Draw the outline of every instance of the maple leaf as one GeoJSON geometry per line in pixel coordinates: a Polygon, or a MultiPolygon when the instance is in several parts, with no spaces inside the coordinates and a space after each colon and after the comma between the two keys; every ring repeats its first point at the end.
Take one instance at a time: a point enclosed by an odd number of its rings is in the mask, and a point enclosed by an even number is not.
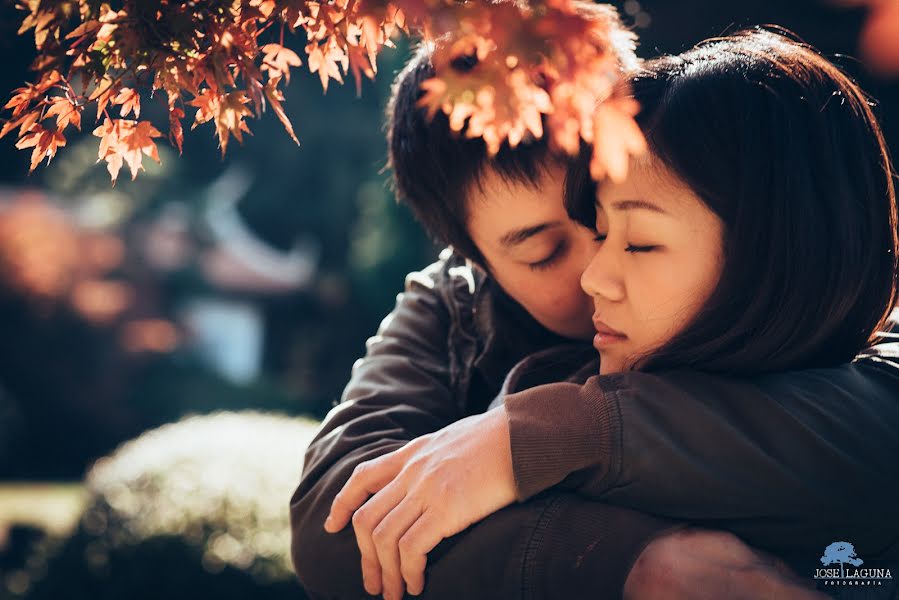
{"type": "Polygon", "coordinates": [[[22,87],[16,89],[12,98],[4,105],[3,109],[13,109],[13,118],[17,117],[26,110],[33,100],[41,97],[42,93],[38,87],[30,83],[22,87]]]}
{"type": "Polygon", "coordinates": [[[22,149],[30,147],[34,148],[32,153],[29,173],[33,171],[40,162],[46,156],[50,160],[55,154],[58,148],[66,145],[66,139],[60,131],[51,131],[44,128],[38,124],[34,124],[25,135],[17,142],[16,147],[22,149]]]}
{"type": "Polygon", "coordinates": [[[114,11],[106,3],[101,6],[101,15],[99,19],[101,25],[96,34],[96,42],[93,46],[101,44],[106,44],[112,39],[112,35],[119,26],[117,20],[123,19],[126,15],[126,11],[114,11]]]}
{"type": "Polygon", "coordinates": [[[631,156],[638,156],[646,152],[647,147],[644,135],[634,119],[639,110],[639,105],[632,97],[617,97],[605,101],[595,109],[593,137],[594,141],[593,154],[590,165],[591,176],[598,181],[606,177],[617,183],[626,179],[629,160],[631,156]]]}
{"type": "Polygon", "coordinates": [[[101,138],[98,154],[98,160],[105,160],[114,185],[124,161],[128,164],[132,175],[132,179],[136,178],[138,171],[143,169],[141,156],[146,155],[159,162],[158,149],[153,139],[162,135],[149,121],[137,121],[122,119],[112,119],[106,118],[101,126],[96,128],[92,134],[101,138]]]}
{"type": "Polygon", "coordinates": [[[437,111],[442,109],[447,113],[451,105],[446,104],[447,83],[439,78],[435,77],[427,80],[421,83],[420,88],[424,92],[418,101],[417,106],[425,108],[428,119],[433,118],[437,111]]]}
{"type": "Polygon", "coordinates": [[[67,127],[70,123],[80,130],[81,120],[81,108],[74,104],[68,98],[58,96],[51,99],[52,104],[43,117],[45,119],[56,116],[57,120],[57,129],[61,131],[67,127]]]}
{"type": "MultiPolygon", "coordinates": [[[[34,27],[35,46],[38,51],[42,49],[49,35],[53,28],[53,23],[58,17],[55,10],[42,10],[38,8],[39,4],[35,3],[30,6],[32,12],[24,19],[22,24],[17,33],[20,35],[34,27]]],[[[58,29],[58,23],[55,28],[58,29]]]]}
{"type": "Polygon", "coordinates": [[[192,130],[198,125],[207,122],[212,119],[218,114],[220,101],[218,95],[213,92],[210,88],[205,88],[195,98],[188,102],[188,104],[198,108],[196,113],[194,122],[191,128],[192,130]]]}
{"type": "Polygon", "coordinates": [[[19,137],[23,136],[25,132],[29,130],[33,124],[34,124],[39,120],[41,111],[40,108],[36,108],[31,111],[23,115],[17,119],[13,119],[4,124],[3,128],[0,131],[0,139],[6,135],[12,130],[19,126],[19,137]]]}
{"type": "Polygon", "coordinates": [[[120,144],[124,145],[125,150],[124,157],[131,170],[132,179],[136,178],[138,170],[142,170],[142,155],[148,156],[158,163],[160,162],[157,146],[153,139],[163,135],[148,121],[140,121],[122,138],[120,144]]]}
{"type": "Polygon", "coordinates": [[[216,129],[223,157],[224,156],[229,138],[232,133],[238,142],[242,142],[242,132],[250,132],[244,120],[245,116],[251,116],[251,112],[246,106],[249,100],[244,92],[232,92],[225,95],[220,104],[218,112],[215,118],[216,129]]]}
{"type": "Polygon", "coordinates": [[[117,105],[121,105],[120,113],[123,118],[133,111],[135,118],[139,118],[140,112],[140,96],[134,89],[127,87],[122,87],[117,96],[112,100],[112,104],[117,105]]]}
{"type": "Polygon", "coordinates": [[[183,151],[183,132],[181,119],[184,119],[184,112],[181,108],[170,106],[169,111],[169,140],[175,145],[179,152],[179,156],[183,151]]]}
{"type": "Polygon", "coordinates": [[[96,20],[89,20],[84,22],[65,36],[65,39],[69,39],[86,37],[90,34],[96,31],[101,27],[101,23],[96,20]]]}
{"type": "Polygon", "coordinates": [[[294,142],[300,146],[300,142],[294,132],[292,125],[288,119],[281,103],[284,99],[282,92],[277,87],[281,78],[274,78],[268,82],[265,87],[265,95],[277,116],[294,142]]]}
{"type": "Polygon", "coordinates": [[[340,83],[344,83],[342,77],[338,64],[346,56],[339,48],[335,48],[323,51],[321,47],[314,43],[307,46],[308,60],[308,65],[311,73],[318,73],[321,81],[324,92],[327,92],[328,83],[330,79],[334,79],[340,83]]]}
{"type": "MultiPolygon", "coordinates": [[[[33,30],[40,53],[31,66],[37,71],[37,84],[19,88],[4,108],[13,112],[0,131],[0,138],[18,127],[20,147],[33,148],[32,169],[43,156],[50,158],[65,141],[59,132],[70,124],[80,126],[81,110],[87,104],[96,102],[97,120],[106,119],[94,132],[100,137],[100,160],[105,160],[113,181],[126,162],[135,177],[143,156],[155,156],[157,131],[139,121],[142,72],[153,73],[150,93],[163,89],[169,97],[169,141],[182,152],[184,109],[174,103],[185,95],[197,109],[192,127],[213,120],[223,155],[232,134],[241,142],[253,111],[258,118],[268,103],[294,142],[298,141],[283,106],[282,81],[289,82],[290,68],[302,65],[299,55],[284,46],[283,29],[302,30],[310,73],[317,74],[326,93],[330,80],[341,82],[351,71],[360,94],[362,77],[375,77],[378,55],[397,32],[420,34],[426,41],[440,40],[442,48],[433,54],[437,78],[424,83],[421,103],[432,117],[438,109],[448,114],[452,128],[483,139],[492,154],[505,142],[514,147],[527,139],[549,135],[553,146],[574,154],[581,143],[621,136],[621,143],[599,146],[594,156],[594,171],[619,176],[628,155],[639,145],[626,110],[610,102],[609,111],[595,108],[612,98],[618,71],[613,35],[617,17],[612,9],[574,4],[572,0],[457,2],[450,0],[246,0],[218,3],[213,11],[207,2],[116,3],[124,8],[114,11],[109,4],[82,0],[19,0],[26,14],[20,31],[33,30]],[[283,38],[277,43],[259,44],[259,35],[280,22],[283,38]],[[477,69],[457,69],[454,60],[475,57],[477,69]],[[56,132],[47,132],[38,121],[56,117],[56,132]],[[60,28],[79,16],[81,21],[66,35],[60,28]],[[118,120],[106,114],[109,103],[120,107],[118,120]],[[81,96],[69,85],[81,76],[81,96]],[[65,91],[64,100],[50,89],[56,87],[65,91]]],[[[884,0],[845,0],[877,3],[884,0]]]]}
{"type": "Polygon", "coordinates": [[[104,159],[107,163],[107,169],[110,174],[113,186],[115,185],[117,177],[122,165],[123,155],[119,150],[119,144],[120,120],[106,117],[103,124],[93,130],[93,135],[100,137],[100,142],[98,154],[98,162],[104,159]]]}
{"type": "Polygon", "coordinates": [[[376,67],[370,54],[366,53],[364,49],[357,46],[348,46],[348,55],[350,67],[353,73],[356,89],[357,96],[361,96],[361,87],[363,74],[370,79],[374,79],[376,72],[376,67]]]}
{"type": "Polygon", "coordinates": [[[97,121],[104,114],[106,106],[112,99],[117,90],[114,80],[105,75],[100,81],[97,86],[88,98],[88,101],[97,101],[97,121]]]}
{"type": "Polygon", "coordinates": [[[268,44],[262,47],[262,50],[265,55],[263,60],[262,71],[268,74],[269,79],[283,75],[284,80],[289,83],[290,73],[290,66],[296,67],[300,66],[302,62],[298,55],[293,51],[278,44],[268,44]]]}
{"type": "Polygon", "coordinates": [[[272,14],[277,7],[275,0],[250,0],[250,6],[257,7],[262,15],[267,18],[272,14]]]}

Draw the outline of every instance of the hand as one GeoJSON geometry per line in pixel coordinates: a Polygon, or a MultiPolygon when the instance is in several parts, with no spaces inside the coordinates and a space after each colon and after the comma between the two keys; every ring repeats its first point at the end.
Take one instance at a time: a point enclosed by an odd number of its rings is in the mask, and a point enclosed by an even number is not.
{"type": "Polygon", "coordinates": [[[650,543],[637,559],[626,581],[623,600],[715,600],[722,598],[737,600],[777,599],[790,600],[826,600],[827,596],[810,588],[810,584],[797,577],[787,565],[772,555],[751,548],[734,535],[728,532],[697,529],[686,529],[661,536],[650,543]]]}
{"type": "Polygon", "coordinates": [[[510,438],[505,407],[499,407],[485,413],[464,418],[436,432],[417,438],[399,449],[378,458],[360,464],[334,500],[324,529],[332,534],[343,529],[351,518],[360,550],[364,585],[369,594],[379,594],[383,590],[385,600],[400,600],[406,586],[409,594],[418,595],[423,591],[427,554],[443,539],[456,534],[516,500],[517,493],[512,466],[510,438]]]}

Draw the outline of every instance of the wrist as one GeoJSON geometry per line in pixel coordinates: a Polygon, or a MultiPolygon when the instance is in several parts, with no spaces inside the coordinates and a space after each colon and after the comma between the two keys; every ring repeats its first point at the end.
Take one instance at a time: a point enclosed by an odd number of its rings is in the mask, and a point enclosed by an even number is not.
{"type": "Polygon", "coordinates": [[[498,461],[500,479],[511,503],[518,499],[518,491],[515,479],[512,457],[510,430],[507,411],[504,406],[500,406],[489,411],[492,428],[492,436],[494,440],[493,452],[498,461]]]}

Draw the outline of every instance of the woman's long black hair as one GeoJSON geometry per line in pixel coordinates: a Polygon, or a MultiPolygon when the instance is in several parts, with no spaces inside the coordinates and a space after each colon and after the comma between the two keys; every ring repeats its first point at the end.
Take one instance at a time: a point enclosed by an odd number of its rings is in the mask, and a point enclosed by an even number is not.
{"type": "MultiPolygon", "coordinates": [[[[700,313],[680,334],[634,366],[641,371],[683,367],[734,374],[829,366],[848,362],[871,342],[889,315],[896,299],[897,221],[893,172],[884,138],[865,95],[853,81],[813,49],[780,33],[757,28],[724,38],[709,40],[682,54],[648,61],[631,79],[632,90],[642,109],[638,118],[652,153],[697,193],[724,222],[724,264],[721,280],[700,313]]],[[[595,223],[595,185],[589,180],[586,152],[577,168],[579,176],[569,175],[566,201],[572,217],[592,227],[595,223]]]]}

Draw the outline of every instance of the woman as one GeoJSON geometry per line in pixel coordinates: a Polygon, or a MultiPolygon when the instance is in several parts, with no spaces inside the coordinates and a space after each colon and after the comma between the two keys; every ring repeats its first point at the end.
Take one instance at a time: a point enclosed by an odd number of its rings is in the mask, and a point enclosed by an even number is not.
{"type": "Polygon", "coordinates": [[[882,327],[895,301],[896,215],[892,170],[880,130],[863,93],[838,69],[810,49],[771,32],[757,31],[707,43],[684,55],[655,60],[633,79],[634,93],[642,108],[639,121],[651,148],[650,155],[636,162],[626,183],[599,185],[596,201],[571,207],[580,221],[595,226],[601,246],[581,280],[585,291],[594,298],[601,374],[629,369],[650,370],[693,367],[708,371],[744,374],[836,365],[852,359],[882,327]],[[621,269],[628,261],[636,267],[621,269]]]}
{"type": "MultiPolygon", "coordinates": [[[[735,375],[834,365],[851,360],[884,322],[894,302],[896,261],[896,211],[891,169],[880,131],[860,90],[834,67],[808,48],[770,32],[752,32],[706,43],[682,55],[651,62],[633,79],[634,91],[644,108],[640,118],[652,151],[623,185],[600,187],[597,206],[575,202],[571,209],[584,222],[596,225],[600,248],[582,280],[594,300],[602,374],[637,369],[650,372],[683,368],[735,375]]],[[[712,514],[694,514],[680,490],[691,486],[690,464],[661,481],[629,481],[621,472],[572,468],[579,460],[549,462],[559,457],[538,442],[526,450],[549,458],[533,462],[532,473],[515,473],[519,501],[559,482],[584,494],[637,509],[700,523],[705,519],[779,553],[824,549],[823,539],[839,534],[867,531],[866,552],[883,549],[898,536],[887,527],[871,533],[873,517],[887,515],[888,499],[872,500],[877,481],[863,481],[865,473],[851,474],[861,485],[840,489],[838,477],[827,478],[828,455],[820,457],[821,491],[831,497],[797,498],[786,514],[768,515],[761,506],[743,503],[738,490],[712,514]],[[866,499],[867,514],[842,522],[839,510],[851,505],[850,500],[866,499]]],[[[559,407],[564,394],[589,399],[597,366],[561,352],[531,360],[510,375],[509,392],[577,370],[576,383],[544,386],[544,404],[559,407]]],[[[538,423],[516,421],[518,394],[506,397],[513,454],[519,440],[533,440],[538,423]]],[[[670,452],[676,446],[663,440],[642,440],[648,461],[654,452],[670,452]]],[[[772,454],[803,451],[801,445],[771,436],[772,454]]],[[[884,464],[896,450],[896,437],[884,439],[881,456],[869,457],[884,464]]],[[[506,487],[503,500],[471,501],[478,510],[516,500],[506,487]]],[[[476,499],[492,493],[486,480],[461,495],[476,499]]],[[[562,448],[566,455],[586,456],[606,440],[596,440],[592,447],[562,448]]],[[[789,472],[780,480],[759,483],[790,489],[789,472]]],[[[734,468],[735,455],[721,456],[720,468],[734,468]]],[[[790,418],[787,411],[770,418],[774,435],[778,418],[790,418]]],[[[484,518],[482,512],[467,520],[454,515],[463,525],[484,518]]],[[[659,411],[685,409],[673,402],[659,411]]],[[[371,493],[391,483],[381,478],[371,493]]],[[[613,406],[627,416],[626,402],[613,406]]],[[[460,529],[448,526],[444,538],[460,529]]],[[[415,518],[402,526],[411,531],[415,518]]]]}

